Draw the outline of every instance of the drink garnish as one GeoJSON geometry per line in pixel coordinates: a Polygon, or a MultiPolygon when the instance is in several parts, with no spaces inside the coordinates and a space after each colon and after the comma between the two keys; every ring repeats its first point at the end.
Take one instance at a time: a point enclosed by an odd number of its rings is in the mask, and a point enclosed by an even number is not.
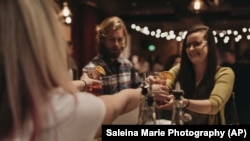
{"type": "Polygon", "coordinates": [[[95,68],[94,69],[98,72],[103,75],[106,75],[106,73],[103,67],[101,66],[95,66],[95,68]]]}
{"type": "Polygon", "coordinates": [[[162,79],[166,79],[173,80],[174,78],[174,76],[171,72],[167,71],[163,71],[159,73],[158,76],[162,79]]]}

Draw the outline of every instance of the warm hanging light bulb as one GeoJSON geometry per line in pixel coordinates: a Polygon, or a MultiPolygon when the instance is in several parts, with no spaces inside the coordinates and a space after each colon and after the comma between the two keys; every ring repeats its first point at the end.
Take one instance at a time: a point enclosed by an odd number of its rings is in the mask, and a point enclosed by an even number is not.
{"type": "Polygon", "coordinates": [[[62,15],[65,17],[67,17],[71,15],[71,12],[68,6],[67,2],[64,2],[63,4],[62,15]]]}
{"type": "Polygon", "coordinates": [[[222,0],[207,0],[208,3],[212,6],[218,6],[224,1],[222,0]]]}
{"type": "Polygon", "coordinates": [[[189,5],[188,9],[193,12],[197,14],[203,12],[205,10],[206,10],[207,7],[203,0],[192,0],[190,4],[189,5]]]}
{"type": "Polygon", "coordinates": [[[71,18],[72,14],[68,6],[68,3],[67,2],[63,2],[63,7],[60,13],[60,16],[63,22],[67,24],[69,24],[73,21],[72,20],[71,18]]]}

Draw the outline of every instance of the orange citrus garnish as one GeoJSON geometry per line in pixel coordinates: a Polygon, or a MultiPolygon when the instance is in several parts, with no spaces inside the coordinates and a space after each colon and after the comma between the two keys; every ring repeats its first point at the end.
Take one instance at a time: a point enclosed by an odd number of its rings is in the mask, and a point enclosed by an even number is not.
{"type": "Polygon", "coordinates": [[[157,75],[162,79],[166,79],[173,80],[174,79],[174,75],[168,71],[164,71],[162,72],[161,72],[157,75]]]}
{"type": "Polygon", "coordinates": [[[95,68],[94,69],[100,73],[100,74],[105,75],[106,73],[103,67],[101,66],[95,66],[95,68]]]}

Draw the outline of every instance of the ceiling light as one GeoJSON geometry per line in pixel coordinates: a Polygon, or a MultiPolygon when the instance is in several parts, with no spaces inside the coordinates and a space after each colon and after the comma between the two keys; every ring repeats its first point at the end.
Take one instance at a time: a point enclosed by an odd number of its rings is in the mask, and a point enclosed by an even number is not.
{"type": "Polygon", "coordinates": [[[204,11],[204,9],[205,11],[207,7],[204,1],[202,0],[192,0],[188,7],[189,10],[197,14],[198,14],[204,11]]]}
{"type": "Polygon", "coordinates": [[[60,13],[60,17],[63,22],[67,24],[70,24],[72,21],[71,16],[72,18],[72,14],[71,11],[68,6],[68,3],[67,2],[63,2],[63,7],[60,13]]]}
{"type": "Polygon", "coordinates": [[[212,6],[218,6],[224,1],[222,0],[207,0],[208,4],[210,4],[212,6]]]}

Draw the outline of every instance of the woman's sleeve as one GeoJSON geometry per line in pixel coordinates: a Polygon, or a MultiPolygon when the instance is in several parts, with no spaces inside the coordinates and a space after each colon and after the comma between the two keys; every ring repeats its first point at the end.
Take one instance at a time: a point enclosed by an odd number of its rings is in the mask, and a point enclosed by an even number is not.
{"type": "Polygon", "coordinates": [[[222,67],[217,73],[215,77],[215,84],[210,96],[209,100],[210,100],[212,106],[212,110],[211,110],[210,114],[216,114],[226,103],[230,97],[232,93],[234,84],[235,75],[232,69],[228,67],[222,67]]]}
{"type": "MultiPolygon", "coordinates": [[[[96,134],[104,119],[106,112],[105,104],[104,103],[101,99],[97,97],[92,94],[84,92],[80,92],[82,93],[72,94],[60,94],[62,93],[57,94],[53,94],[51,100],[53,107],[53,116],[51,113],[50,119],[51,123],[55,123],[50,125],[53,126],[57,127],[56,129],[56,133],[59,141],[64,140],[70,141],[87,140],[94,140],[96,134]]],[[[47,136],[50,137],[54,134],[47,136]]],[[[50,141],[49,138],[48,141],[50,141]]]]}
{"type": "Polygon", "coordinates": [[[175,80],[179,72],[180,66],[180,64],[178,64],[169,69],[169,72],[173,74],[174,78],[175,79],[171,80],[167,79],[167,80],[166,84],[169,90],[171,91],[173,87],[175,80]]]}

